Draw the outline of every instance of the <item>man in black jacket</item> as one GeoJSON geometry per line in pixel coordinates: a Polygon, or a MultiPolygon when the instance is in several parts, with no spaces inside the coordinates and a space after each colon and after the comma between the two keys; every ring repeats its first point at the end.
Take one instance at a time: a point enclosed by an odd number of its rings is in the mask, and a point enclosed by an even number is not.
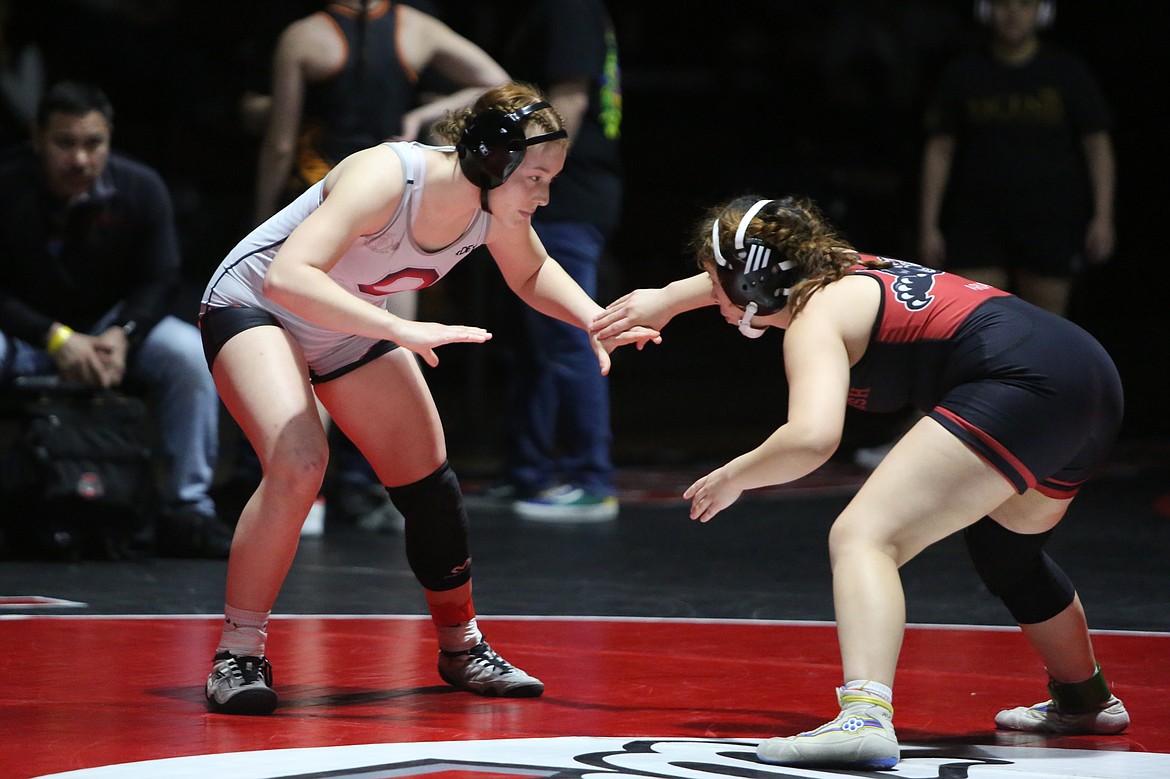
{"type": "Polygon", "coordinates": [[[106,96],[94,87],[66,81],[49,89],[39,108],[31,143],[7,150],[0,161],[0,384],[22,376],[58,375],[65,380],[100,387],[139,387],[150,396],[167,475],[161,493],[163,508],[156,532],[158,552],[165,555],[227,557],[231,532],[217,520],[210,490],[218,444],[218,398],[203,359],[199,334],[195,326],[165,313],[178,275],[179,255],[170,197],[157,172],[110,149],[113,110],[106,96]]]}

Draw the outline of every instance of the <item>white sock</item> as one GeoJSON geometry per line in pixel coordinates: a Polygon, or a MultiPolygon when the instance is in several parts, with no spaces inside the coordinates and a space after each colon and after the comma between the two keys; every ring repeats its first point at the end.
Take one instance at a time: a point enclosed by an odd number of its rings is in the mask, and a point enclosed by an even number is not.
{"type": "Polygon", "coordinates": [[[465,651],[472,648],[482,640],[482,635],[478,629],[476,619],[472,618],[471,620],[451,625],[436,625],[439,646],[443,650],[450,652],[465,651]]]}
{"type": "Polygon", "coordinates": [[[845,690],[857,690],[881,699],[888,703],[892,704],[892,688],[884,684],[868,680],[853,680],[846,683],[843,688],[845,690]]]}
{"type": "Polygon", "coordinates": [[[217,651],[227,651],[237,656],[263,656],[267,637],[267,623],[271,612],[255,612],[235,608],[225,604],[225,616],[223,629],[217,651]]]}

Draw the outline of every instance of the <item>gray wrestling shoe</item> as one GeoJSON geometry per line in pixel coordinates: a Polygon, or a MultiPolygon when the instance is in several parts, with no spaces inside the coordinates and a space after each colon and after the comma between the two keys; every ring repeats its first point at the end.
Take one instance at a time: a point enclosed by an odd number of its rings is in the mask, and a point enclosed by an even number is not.
{"type": "Polygon", "coordinates": [[[232,714],[269,714],[277,707],[277,694],[272,688],[272,668],[266,657],[246,656],[237,656],[225,651],[215,654],[212,670],[207,679],[205,693],[209,708],[213,712],[232,714]]]}
{"type": "Polygon", "coordinates": [[[496,653],[486,642],[482,640],[471,649],[458,652],[440,651],[438,662],[438,672],[443,680],[454,687],[480,695],[494,697],[539,697],[545,689],[542,682],[510,664],[496,653]]]}
{"type": "Polygon", "coordinates": [[[1078,713],[1062,712],[1054,701],[1050,700],[1027,707],[1018,707],[1001,711],[994,717],[997,728],[1029,732],[1065,735],[1108,735],[1121,733],[1130,725],[1130,719],[1124,704],[1113,695],[1102,706],[1091,711],[1078,713]]]}
{"type": "Polygon", "coordinates": [[[790,737],[766,739],[757,748],[757,758],[766,763],[791,766],[813,766],[862,769],[886,769],[894,767],[899,762],[900,750],[892,723],[893,710],[891,705],[882,699],[866,694],[862,691],[839,688],[837,692],[842,711],[834,720],[813,730],[790,737]]]}
{"type": "Polygon", "coordinates": [[[1107,735],[1120,733],[1129,726],[1130,719],[1123,703],[1110,692],[1099,665],[1092,676],[1080,682],[1062,682],[1050,678],[1048,685],[1050,700],[1028,707],[1019,707],[1000,711],[994,719],[998,728],[1020,731],[1066,735],[1084,735],[1088,734],[1107,735]]]}

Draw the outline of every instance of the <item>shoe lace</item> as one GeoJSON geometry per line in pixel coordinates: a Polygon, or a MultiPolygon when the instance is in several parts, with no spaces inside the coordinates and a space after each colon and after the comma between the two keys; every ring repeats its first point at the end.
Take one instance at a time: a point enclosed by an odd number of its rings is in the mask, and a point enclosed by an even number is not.
{"type": "Polygon", "coordinates": [[[267,662],[264,658],[251,656],[233,656],[227,659],[224,671],[243,684],[267,683],[267,676],[265,669],[267,662]]]}
{"type": "Polygon", "coordinates": [[[472,661],[486,667],[497,669],[502,674],[507,674],[513,672],[514,668],[506,661],[487,645],[482,643],[466,651],[472,661]]]}

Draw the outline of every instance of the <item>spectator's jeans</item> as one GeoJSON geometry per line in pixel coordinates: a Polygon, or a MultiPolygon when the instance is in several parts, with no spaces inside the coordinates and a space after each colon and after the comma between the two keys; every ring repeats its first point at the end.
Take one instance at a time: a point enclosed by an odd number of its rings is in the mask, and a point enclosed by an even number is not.
{"type": "MultiPolygon", "coordinates": [[[[215,513],[214,503],[208,493],[213,480],[218,446],[219,399],[204,358],[198,328],[176,317],[168,316],[158,323],[132,353],[126,372],[126,384],[144,388],[149,400],[164,463],[165,480],[161,496],[164,506],[171,508],[189,507],[209,516],[215,513]]],[[[18,376],[54,375],[55,365],[44,349],[0,333],[0,381],[7,382],[18,376]]],[[[100,323],[94,332],[101,333],[108,326],[100,323]]]]}
{"type": "MultiPolygon", "coordinates": [[[[520,302],[522,336],[514,346],[514,369],[511,376],[506,437],[506,481],[526,491],[541,490],[561,481],[604,496],[614,495],[610,418],[609,389],[587,334],[579,328],[541,314],[520,302]]],[[[589,223],[574,221],[533,222],[536,230],[547,251],[590,296],[596,298],[598,270],[605,243],[603,234],[589,223]]]]}

